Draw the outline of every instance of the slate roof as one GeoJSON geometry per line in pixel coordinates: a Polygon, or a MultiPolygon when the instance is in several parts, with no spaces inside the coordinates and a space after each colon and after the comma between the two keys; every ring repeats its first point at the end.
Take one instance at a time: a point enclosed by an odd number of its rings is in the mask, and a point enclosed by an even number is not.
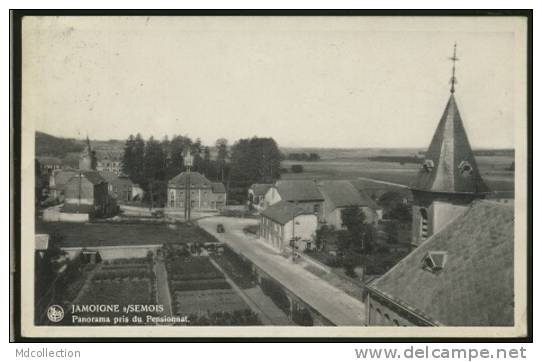
{"type": "Polygon", "coordinates": [[[86,179],[90,181],[94,185],[106,182],[106,180],[102,177],[98,171],[90,170],[84,170],[86,171],[81,171],[81,172],[86,179]]]}
{"type": "Polygon", "coordinates": [[[272,184],[253,184],[249,187],[251,188],[255,196],[264,196],[269,189],[269,188],[273,186],[272,184]]]}
{"type": "Polygon", "coordinates": [[[410,189],[434,192],[479,194],[488,192],[489,189],[481,177],[453,94],[451,94],[445,109],[429,147],[426,153],[424,162],[430,161],[433,165],[428,169],[422,166],[414,182],[410,185],[410,189]],[[461,165],[465,163],[469,163],[471,170],[470,174],[461,171],[461,165]]]}
{"type": "Polygon", "coordinates": [[[65,169],[57,171],[54,174],[55,189],[62,189],[66,184],[77,172],[77,170],[73,169],[65,169]]]}
{"type": "Polygon", "coordinates": [[[329,181],[321,181],[318,185],[321,192],[326,202],[329,203],[331,210],[351,206],[362,206],[369,207],[373,209],[378,209],[378,207],[374,201],[367,195],[365,191],[356,189],[350,181],[342,180],[331,180],[329,181]]]}
{"type": "Polygon", "coordinates": [[[62,160],[57,157],[51,156],[37,156],[36,159],[43,165],[56,165],[60,166],[62,164],[62,160]]]}
{"type": "Polygon", "coordinates": [[[261,215],[270,219],[282,225],[286,224],[288,221],[292,220],[294,216],[305,215],[315,215],[294,204],[286,201],[282,200],[268,207],[261,212],[261,215]]]}
{"type": "Polygon", "coordinates": [[[441,231],[428,239],[386,273],[369,284],[368,288],[416,313],[427,317],[437,324],[453,326],[509,326],[514,324],[514,208],[509,206],[487,201],[475,201],[465,213],[457,218],[441,231]],[[446,251],[446,261],[442,271],[434,273],[421,267],[427,252],[446,251]]]}
{"type": "MultiPolygon", "coordinates": [[[[212,182],[203,175],[197,172],[190,172],[190,179],[191,189],[198,189],[203,188],[208,189],[212,189],[212,192],[217,193],[226,193],[225,188],[223,184],[216,182],[212,182]]],[[[184,188],[186,187],[187,173],[183,172],[172,178],[168,183],[168,187],[184,188]]]]}
{"type": "Polygon", "coordinates": [[[275,187],[283,200],[292,202],[293,201],[323,201],[324,199],[323,195],[320,192],[315,182],[308,180],[280,180],[275,183],[275,187]]]}
{"type": "Polygon", "coordinates": [[[215,193],[226,193],[226,191],[225,187],[222,183],[218,182],[212,182],[211,184],[212,188],[212,192],[215,193]]]}

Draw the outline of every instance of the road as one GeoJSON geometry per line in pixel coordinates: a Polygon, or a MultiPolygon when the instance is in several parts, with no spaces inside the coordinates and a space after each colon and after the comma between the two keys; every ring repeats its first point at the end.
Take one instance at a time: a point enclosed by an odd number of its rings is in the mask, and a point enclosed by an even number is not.
{"type": "Polygon", "coordinates": [[[391,186],[402,188],[408,188],[408,186],[406,185],[401,184],[392,182],[385,181],[371,178],[363,177],[358,177],[358,179],[371,182],[378,183],[386,185],[391,186]]]}
{"type": "Polygon", "coordinates": [[[272,248],[258,239],[243,232],[243,228],[249,225],[257,224],[259,220],[224,217],[211,217],[197,221],[199,225],[214,236],[220,241],[228,244],[231,248],[247,257],[265,272],[277,280],[306,303],[310,305],[322,315],[334,324],[342,326],[360,326],[365,325],[365,304],[342,291],[334,287],[322,279],[304,269],[290,260],[285,258],[272,248]],[[225,233],[216,233],[216,226],[219,222],[225,226],[225,233]]]}

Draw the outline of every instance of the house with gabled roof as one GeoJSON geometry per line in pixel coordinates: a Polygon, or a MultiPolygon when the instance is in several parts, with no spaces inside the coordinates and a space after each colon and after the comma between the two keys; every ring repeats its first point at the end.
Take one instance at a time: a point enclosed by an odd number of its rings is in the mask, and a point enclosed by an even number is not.
{"type": "Polygon", "coordinates": [[[342,210],[349,207],[360,207],[365,216],[365,222],[372,223],[376,223],[381,217],[381,209],[363,190],[359,190],[354,187],[350,181],[344,180],[331,180],[327,181],[321,181],[316,184],[324,198],[323,217],[326,225],[332,226],[336,229],[342,229],[342,210]]]}
{"type": "Polygon", "coordinates": [[[507,205],[480,199],[468,206],[459,216],[437,233],[428,238],[389,271],[367,285],[367,320],[369,325],[424,326],[514,326],[514,207],[507,205]]]}
{"type": "Polygon", "coordinates": [[[117,212],[117,207],[113,199],[109,196],[108,185],[107,181],[96,171],[90,170],[77,170],[64,186],[64,204],[61,210],[62,213],[75,214],[88,214],[91,216],[107,216],[117,212]]]}
{"type": "Polygon", "coordinates": [[[256,209],[257,211],[261,211],[264,207],[265,195],[269,189],[274,185],[272,184],[255,183],[250,186],[248,190],[248,201],[249,207],[256,209]]]}
{"type": "Polygon", "coordinates": [[[278,180],[273,186],[269,188],[265,195],[264,202],[264,209],[275,204],[280,201],[284,201],[289,202],[307,211],[316,215],[319,221],[323,221],[323,211],[324,197],[313,180],[278,180]]]}
{"type": "Polygon", "coordinates": [[[260,214],[261,219],[259,233],[260,238],[278,250],[283,250],[291,246],[291,241],[295,240],[294,246],[302,250],[313,248],[313,240],[318,224],[317,216],[313,213],[303,208],[285,200],[282,200],[264,209],[260,214]]]}
{"type": "Polygon", "coordinates": [[[168,193],[167,208],[170,210],[184,210],[187,198],[186,191],[190,192],[190,208],[196,210],[218,210],[224,207],[227,201],[226,190],[223,184],[219,182],[212,182],[203,175],[197,172],[182,172],[168,181],[168,193]]]}

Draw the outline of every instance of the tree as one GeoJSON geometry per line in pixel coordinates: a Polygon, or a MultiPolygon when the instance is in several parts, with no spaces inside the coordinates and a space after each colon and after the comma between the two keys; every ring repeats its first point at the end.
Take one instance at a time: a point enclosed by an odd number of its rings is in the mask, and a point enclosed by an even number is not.
{"type": "Polygon", "coordinates": [[[228,154],[228,142],[225,138],[221,138],[217,140],[216,139],[215,145],[217,149],[217,155],[216,159],[217,163],[217,173],[221,182],[224,182],[224,171],[228,154]]]}
{"type": "Polygon", "coordinates": [[[149,199],[152,207],[154,206],[155,196],[161,201],[165,198],[163,194],[168,191],[164,189],[163,185],[165,177],[165,155],[163,150],[161,144],[152,137],[150,137],[145,146],[144,161],[144,175],[145,181],[142,186],[148,191],[149,199]]]}
{"type": "Polygon", "coordinates": [[[304,170],[303,166],[298,164],[295,164],[291,166],[291,172],[294,173],[302,173],[304,170]]]}
{"type": "Polygon", "coordinates": [[[348,207],[341,210],[342,225],[347,229],[349,235],[349,239],[344,240],[342,244],[349,249],[357,249],[363,252],[371,252],[374,243],[375,233],[373,225],[364,221],[366,221],[366,217],[362,209],[356,206],[348,207]]]}

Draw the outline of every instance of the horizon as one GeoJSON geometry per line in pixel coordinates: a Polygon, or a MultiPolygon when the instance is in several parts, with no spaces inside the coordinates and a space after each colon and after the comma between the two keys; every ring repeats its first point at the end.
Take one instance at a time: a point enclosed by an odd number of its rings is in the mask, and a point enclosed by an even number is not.
{"type": "Polygon", "coordinates": [[[513,149],[518,104],[513,103],[516,91],[513,19],[470,18],[364,18],[264,17],[219,18],[95,17],[65,17],[61,18],[29,18],[24,24],[23,65],[31,86],[24,87],[25,118],[35,121],[36,130],[66,138],[92,137],[97,140],[125,140],[136,129],[146,140],[152,135],[159,140],[175,134],[199,136],[204,144],[212,145],[217,138],[226,138],[230,142],[255,136],[272,137],[282,148],[423,148],[429,145],[450,94],[451,57],[456,40],[460,60],[456,66],[456,98],[472,149],[513,149]]]}

